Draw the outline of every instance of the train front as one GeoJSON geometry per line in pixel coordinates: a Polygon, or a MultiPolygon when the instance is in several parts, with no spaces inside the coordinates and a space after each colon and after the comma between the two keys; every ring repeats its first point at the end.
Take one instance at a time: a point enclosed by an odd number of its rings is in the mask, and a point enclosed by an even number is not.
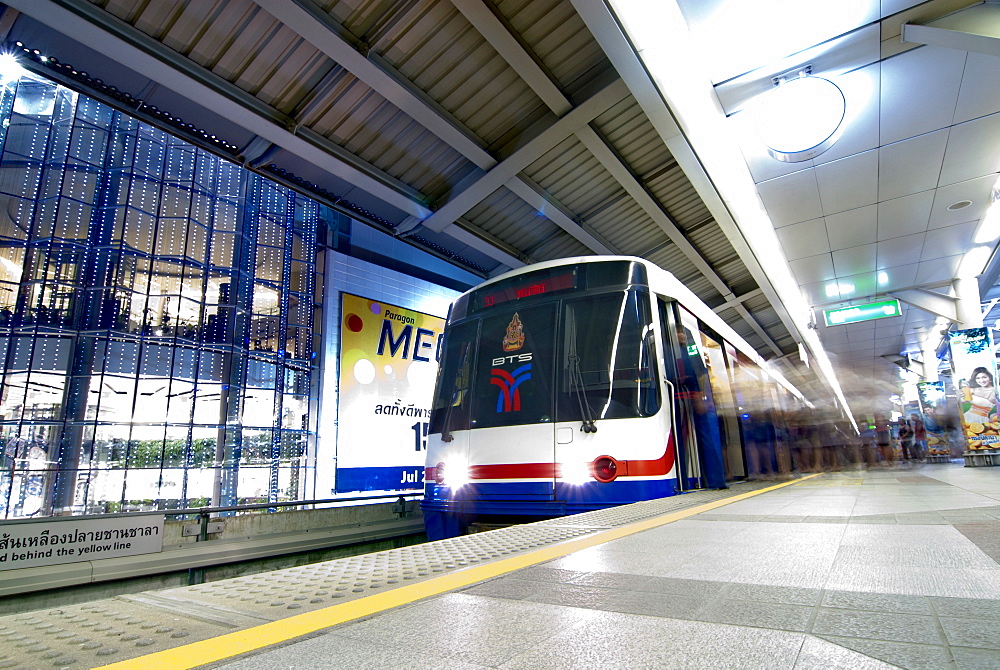
{"type": "Polygon", "coordinates": [[[447,328],[429,429],[423,513],[430,540],[464,534],[471,524],[505,524],[548,518],[673,494],[673,450],[670,444],[670,418],[662,381],[662,362],[657,360],[655,303],[651,300],[642,263],[627,259],[595,261],[581,259],[571,264],[547,263],[505,275],[461,296],[453,305],[447,328]]]}

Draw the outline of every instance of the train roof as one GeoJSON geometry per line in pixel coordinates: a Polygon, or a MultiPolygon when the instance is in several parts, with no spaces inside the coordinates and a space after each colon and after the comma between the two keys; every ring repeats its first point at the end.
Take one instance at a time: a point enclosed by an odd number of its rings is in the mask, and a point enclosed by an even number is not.
{"type": "Polygon", "coordinates": [[[588,255],[539,262],[508,271],[481,283],[463,294],[466,295],[482,287],[527,273],[543,269],[568,265],[613,261],[628,261],[642,264],[647,269],[650,289],[659,295],[675,299],[698,318],[744,354],[753,360],[770,376],[801,400],[808,403],[800,391],[769,365],[766,360],[727,323],[670,272],[645,259],[632,256],[606,255],[588,255]]]}

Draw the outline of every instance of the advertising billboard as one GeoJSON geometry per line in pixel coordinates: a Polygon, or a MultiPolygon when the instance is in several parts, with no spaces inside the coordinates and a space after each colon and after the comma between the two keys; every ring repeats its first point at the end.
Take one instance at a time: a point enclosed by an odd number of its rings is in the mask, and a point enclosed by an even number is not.
{"type": "Polygon", "coordinates": [[[998,423],[995,358],[991,330],[984,327],[949,332],[948,336],[963,430],[969,449],[994,449],[1000,441],[1000,427],[998,423]]]}
{"type": "Polygon", "coordinates": [[[336,492],[413,490],[422,488],[427,431],[435,379],[437,373],[440,343],[445,323],[444,319],[394,305],[346,293],[341,293],[341,344],[339,382],[336,492]]]}

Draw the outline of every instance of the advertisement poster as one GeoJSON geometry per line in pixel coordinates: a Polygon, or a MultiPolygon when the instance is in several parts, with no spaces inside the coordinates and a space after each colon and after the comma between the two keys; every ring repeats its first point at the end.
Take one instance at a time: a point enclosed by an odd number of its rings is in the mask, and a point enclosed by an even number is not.
{"type": "Polygon", "coordinates": [[[341,346],[339,384],[338,460],[335,492],[409,490],[422,488],[426,438],[444,319],[379,301],[342,293],[341,346]]]}
{"type": "Polygon", "coordinates": [[[969,449],[973,450],[995,448],[1000,440],[997,409],[996,368],[991,330],[986,327],[949,332],[949,341],[962,425],[969,449]]]}
{"type": "Polygon", "coordinates": [[[919,439],[918,421],[923,424],[926,437],[926,448],[927,454],[932,456],[945,455],[951,455],[943,418],[947,410],[945,402],[946,394],[943,382],[919,382],[917,385],[920,413],[915,416],[911,413],[911,425],[915,433],[915,439],[919,439]]]}

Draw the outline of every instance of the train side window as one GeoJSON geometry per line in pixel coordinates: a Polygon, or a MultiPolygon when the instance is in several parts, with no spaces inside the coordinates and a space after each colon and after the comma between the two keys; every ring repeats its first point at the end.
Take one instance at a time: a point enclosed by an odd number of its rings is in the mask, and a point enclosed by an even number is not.
{"type": "Polygon", "coordinates": [[[458,325],[449,329],[445,340],[442,361],[439,371],[435,397],[433,403],[429,432],[445,434],[458,430],[465,430],[470,427],[471,413],[471,396],[470,392],[472,369],[472,363],[475,358],[479,321],[475,320],[458,325]]]}
{"type": "Polygon", "coordinates": [[[557,399],[557,416],[559,421],[595,420],[652,416],[661,407],[648,297],[648,293],[633,291],[605,294],[564,302],[557,399]]]}

